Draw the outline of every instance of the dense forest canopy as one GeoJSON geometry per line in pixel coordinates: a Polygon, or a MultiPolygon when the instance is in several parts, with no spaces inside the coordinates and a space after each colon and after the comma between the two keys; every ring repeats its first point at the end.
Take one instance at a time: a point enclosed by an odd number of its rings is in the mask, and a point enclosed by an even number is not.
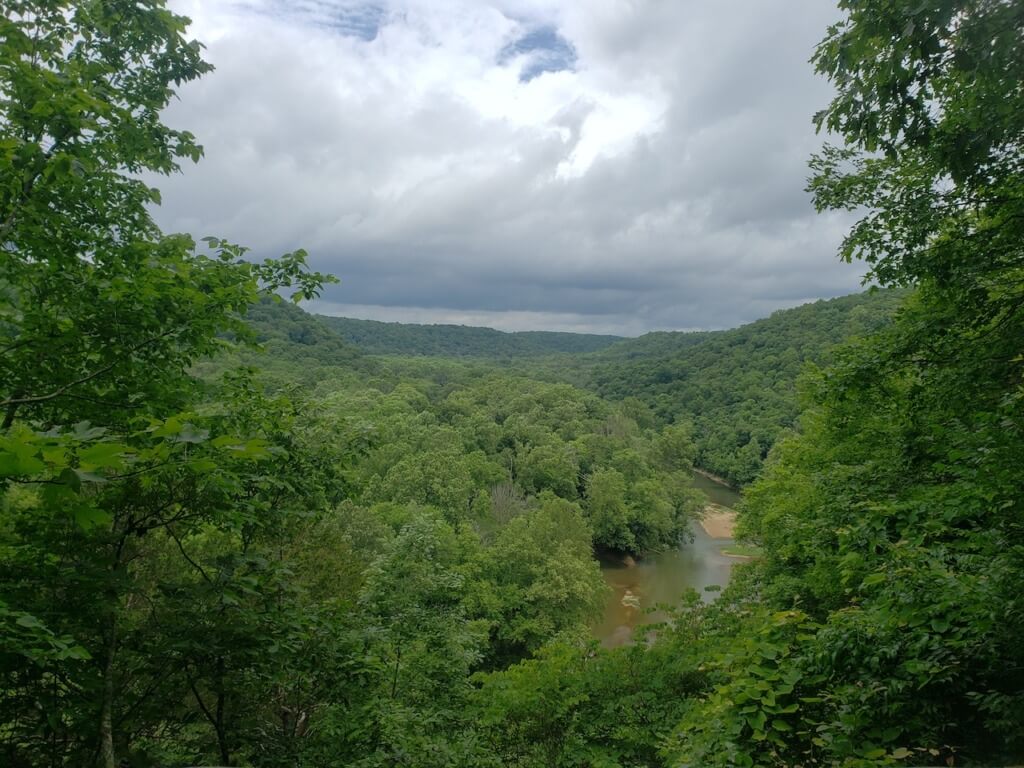
{"type": "Polygon", "coordinates": [[[323,324],[336,331],[348,342],[373,355],[395,355],[457,357],[510,358],[532,357],[557,353],[571,353],[595,351],[620,341],[620,337],[608,335],[538,331],[504,332],[493,329],[460,325],[424,325],[364,320],[330,316],[321,316],[323,324]]]}
{"type": "Polygon", "coordinates": [[[882,291],[793,309],[730,332],[654,335],[603,347],[606,339],[508,335],[498,355],[480,355],[492,336],[469,330],[366,326],[380,335],[364,349],[280,297],[313,299],[331,277],[308,270],[303,250],[257,263],[232,242],[161,233],[149,213],[160,194],[139,179],[202,157],[195,137],[161,122],[175,89],[210,72],[183,19],[161,2],[26,0],[6,4],[0,32],[0,761],[9,766],[619,766],[1010,765],[1024,760],[1024,488],[1024,358],[1024,7],[1017,1],[844,0],[813,61],[837,92],[815,120],[843,142],[812,158],[810,188],[817,206],[859,214],[840,256],[864,261],[882,291]],[[607,594],[594,552],[639,556],[685,544],[704,501],[689,482],[693,462],[746,484],[738,530],[760,553],[713,603],[687,592],[630,646],[601,649],[589,629],[607,594]]]}
{"type": "MultiPolygon", "coordinates": [[[[678,422],[691,424],[697,449],[696,465],[739,486],[754,480],[778,435],[796,426],[799,413],[798,380],[809,363],[824,364],[838,342],[877,331],[888,324],[907,293],[899,290],[883,290],[814,303],[774,313],[771,317],[728,331],[694,332],[653,332],[634,339],[556,333],[558,351],[549,345],[528,347],[505,339],[537,338],[536,334],[505,334],[490,329],[455,326],[420,326],[325,317],[302,317],[298,309],[265,302],[248,313],[260,339],[275,347],[283,338],[296,343],[320,360],[344,359],[343,347],[324,328],[340,330],[346,341],[367,355],[426,357],[514,363],[514,369],[547,380],[565,381],[634,408],[634,418],[662,426],[678,422]],[[597,339],[603,347],[588,354],[597,339]],[[577,355],[551,354],[576,350],[577,355]]],[[[418,364],[412,359],[405,364],[415,369],[418,364]]]]}
{"type": "Polygon", "coordinates": [[[651,409],[659,423],[686,422],[693,424],[698,465],[740,486],[756,478],[770,449],[780,434],[796,426],[799,410],[797,382],[808,364],[826,364],[835,345],[849,338],[867,335],[887,325],[906,293],[895,291],[881,291],[804,305],[733,330],[694,334],[654,334],[619,343],[583,362],[580,384],[614,400],[638,399],[651,409]]]}

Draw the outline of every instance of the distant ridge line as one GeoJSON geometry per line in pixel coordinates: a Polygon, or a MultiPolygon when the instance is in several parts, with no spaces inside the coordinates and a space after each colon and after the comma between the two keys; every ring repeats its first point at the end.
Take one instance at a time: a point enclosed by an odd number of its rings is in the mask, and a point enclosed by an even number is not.
{"type": "Polygon", "coordinates": [[[449,324],[416,324],[316,315],[321,322],[351,344],[370,355],[502,358],[536,357],[555,354],[575,354],[599,351],[628,338],[607,334],[593,334],[553,331],[505,331],[484,327],[449,324]]]}

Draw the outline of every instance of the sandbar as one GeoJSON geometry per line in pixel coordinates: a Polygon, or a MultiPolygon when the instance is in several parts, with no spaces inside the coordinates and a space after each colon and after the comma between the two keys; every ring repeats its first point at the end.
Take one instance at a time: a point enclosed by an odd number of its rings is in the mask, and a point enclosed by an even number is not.
{"type": "Polygon", "coordinates": [[[701,520],[701,525],[710,537],[717,539],[731,539],[736,525],[736,511],[719,505],[712,504],[705,507],[703,516],[701,520]]]}

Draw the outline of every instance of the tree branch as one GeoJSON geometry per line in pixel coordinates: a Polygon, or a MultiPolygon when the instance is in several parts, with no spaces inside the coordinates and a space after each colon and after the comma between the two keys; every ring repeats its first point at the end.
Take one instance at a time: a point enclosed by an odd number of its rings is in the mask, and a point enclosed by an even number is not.
{"type": "Polygon", "coordinates": [[[176,544],[183,558],[197,570],[206,582],[212,586],[213,581],[202,566],[192,559],[185,550],[182,543],[179,538],[174,532],[170,525],[165,528],[176,544]]]}
{"type": "Polygon", "coordinates": [[[23,397],[16,396],[0,402],[0,407],[6,407],[40,403],[49,401],[64,395],[68,390],[90,381],[108,372],[118,365],[125,357],[177,332],[178,328],[174,328],[153,337],[125,351],[124,355],[117,358],[107,365],[83,377],[62,386],[48,394],[23,397]]]}

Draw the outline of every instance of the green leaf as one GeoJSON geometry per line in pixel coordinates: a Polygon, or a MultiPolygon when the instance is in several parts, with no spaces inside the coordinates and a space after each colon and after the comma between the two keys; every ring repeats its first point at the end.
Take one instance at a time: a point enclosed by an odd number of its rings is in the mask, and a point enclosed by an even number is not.
{"type": "Polygon", "coordinates": [[[117,443],[103,443],[95,444],[79,452],[78,456],[82,466],[89,468],[120,468],[124,466],[124,457],[130,450],[127,446],[117,443]]]}
{"type": "Polygon", "coordinates": [[[81,485],[81,479],[76,471],[70,468],[65,468],[60,474],[58,478],[59,482],[65,485],[73,491],[77,493],[80,489],[81,485]]]}
{"type": "Polygon", "coordinates": [[[19,476],[25,477],[39,474],[47,468],[44,462],[32,455],[27,455],[23,453],[15,453],[0,451],[0,476],[14,477],[19,476]]]}
{"type": "Polygon", "coordinates": [[[73,433],[76,440],[84,442],[97,439],[103,436],[107,432],[106,428],[94,427],[87,421],[76,423],[73,427],[73,433]]]}
{"type": "Polygon", "coordinates": [[[92,506],[80,506],[74,510],[74,518],[79,527],[85,530],[90,530],[99,527],[109,526],[112,520],[112,515],[108,512],[92,506]]]}
{"type": "Polygon", "coordinates": [[[240,437],[229,435],[221,435],[210,441],[211,446],[217,448],[241,446],[244,442],[244,439],[240,437]]]}
{"type": "Polygon", "coordinates": [[[79,469],[73,469],[75,474],[81,482],[85,482],[101,484],[107,483],[108,480],[100,475],[87,471],[79,469]]]}
{"type": "Polygon", "coordinates": [[[885,582],[887,578],[887,574],[883,571],[870,574],[862,580],[862,586],[867,587],[876,585],[885,582]]]}
{"type": "Polygon", "coordinates": [[[175,442],[195,444],[205,442],[209,437],[210,431],[206,429],[200,429],[189,423],[185,423],[174,437],[175,442]]]}
{"type": "Polygon", "coordinates": [[[758,731],[764,730],[766,722],[766,714],[762,711],[758,711],[751,715],[747,716],[747,722],[753,730],[758,731]]]}
{"type": "Polygon", "coordinates": [[[63,649],[58,653],[57,658],[63,660],[67,659],[78,660],[90,660],[92,657],[88,650],[80,645],[72,645],[63,649]]]}

